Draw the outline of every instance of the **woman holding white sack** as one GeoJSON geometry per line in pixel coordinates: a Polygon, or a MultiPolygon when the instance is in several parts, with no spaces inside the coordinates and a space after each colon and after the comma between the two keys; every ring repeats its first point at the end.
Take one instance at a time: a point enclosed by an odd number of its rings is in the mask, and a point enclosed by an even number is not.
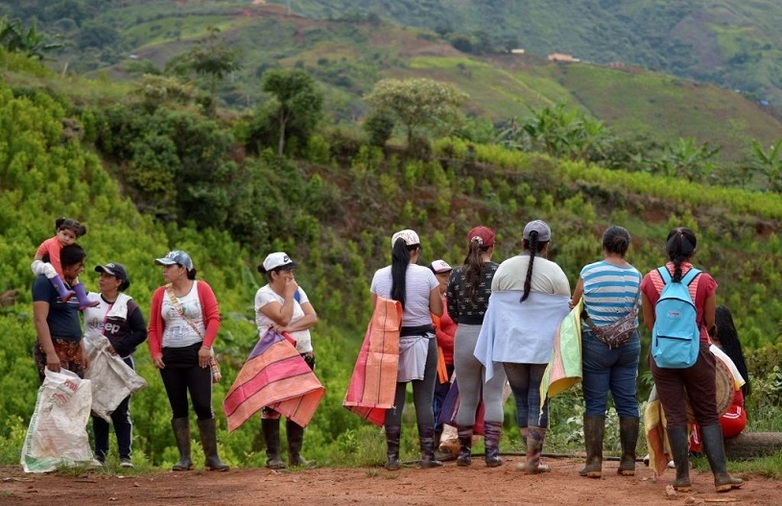
{"type": "MultiPolygon", "coordinates": [[[[99,286],[100,293],[90,293],[89,298],[98,302],[97,306],[84,309],[85,341],[88,347],[97,345],[98,339],[108,338],[108,352],[121,358],[130,368],[134,369],[132,354],[138,346],[147,338],[147,328],[143,314],[136,302],[123,292],[130,286],[130,281],[125,267],[117,262],[95,266],[95,271],[100,273],[99,286]]],[[[127,396],[110,415],[117,439],[121,467],[133,467],[131,459],[132,424],[129,408],[130,396],[127,396]]],[[[97,416],[93,416],[93,428],[95,440],[95,458],[105,464],[109,441],[109,423],[97,416]]]]}

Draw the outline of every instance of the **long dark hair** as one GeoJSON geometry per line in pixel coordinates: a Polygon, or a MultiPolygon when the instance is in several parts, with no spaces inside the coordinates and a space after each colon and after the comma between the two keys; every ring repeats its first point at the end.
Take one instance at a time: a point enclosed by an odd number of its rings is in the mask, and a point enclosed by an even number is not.
{"type": "Polygon", "coordinates": [[[536,230],[532,230],[529,235],[529,239],[523,239],[522,244],[524,249],[529,251],[530,256],[524,287],[524,291],[519,302],[524,302],[529,296],[531,288],[531,280],[533,268],[533,264],[535,256],[544,250],[549,241],[538,241],[538,233],[536,230]]]}
{"type": "Polygon", "coordinates": [[[696,237],[693,231],[685,227],[677,227],[670,232],[667,238],[666,251],[670,260],[674,263],[674,268],[673,281],[679,282],[682,277],[682,273],[681,264],[693,256],[697,243],[696,237]]]}
{"type": "Polygon", "coordinates": [[[751,392],[749,376],[740,341],[733,320],[731,313],[725,306],[717,306],[715,313],[715,323],[717,327],[717,338],[720,344],[721,349],[729,356],[746,382],[742,387],[742,392],[745,398],[749,396],[751,392]]]}
{"type": "Polygon", "coordinates": [[[623,259],[629,248],[630,242],[630,234],[624,227],[618,226],[610,226],[604,233],[602,239],[602,247],[606,252],[620,255],[623,259]]]}
{"type": "Polygon", "coordinates": [[[406,271],[410,261],[412,251],[417,249],[421,246],[417,244],[408,246],[403,238],[398,238],[393,245],[391,271],[392,279],[391,298],[400,302],[404,310],[406,299],[406,271]]]}
{"type": "Polygon", "coordinates": [[[483,238],[476,236],[470,240],[468,253],[464,261],[464,273],[465,283],[468,288],[468,295],[472,303],[476,303],[477,297],[478,286],[484,271],[484,263],[482,260],[482,254],[488,251],[488,247],[483,245],[483,238]]]}

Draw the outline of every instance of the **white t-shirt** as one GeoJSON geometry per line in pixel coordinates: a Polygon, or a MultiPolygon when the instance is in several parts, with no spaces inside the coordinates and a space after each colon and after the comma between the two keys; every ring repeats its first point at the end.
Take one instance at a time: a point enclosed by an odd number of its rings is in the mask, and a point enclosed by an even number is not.
{"type": "MultiPolygon", "coordinates": [[[[567,277],[557,264],[537,254],[534,260],[531,281],[531,291],[557,295],[570,295],[570,286],[567,277]]],[[[498,268],[492,280],[491,291],[510,291],[514,290],[523,291],[530,258],[529,254],[522,254],[510,258],[502,262],[498,268]]]]}
{"type": "MultiPolygon", "coordinates": [[[[268,284],[259,289],[256,293],[255,298],[255,305],[256,323],[261,337],[275,321],[261,312],[261,308],[273,301],[284,305],[285,298],[276,293],[268,284]]],[[[289,333],[296,341],[296,349],[301,354],[313,351],[310,331],[307,329],[289,333]]],[[[309,302],[307,295],[301,287],[298,287],[298,294],[299,302],[294,297],[293,306],[293,314],[290,322],[290,326],[305,316],[302,305],[309,302]]]]}
{"type": "MultiPolygon", "coordinates": [[[[439,283],[433,272],[429,268],[414,264],[410,264],[406,270],[406,299],[402,322],[403,327],[416,327],[433,324],[429,309],[429,297],[432,290],[439,287],[439,283]]],[[[390,265],[376,271],[371,282],[371,293],[389,299],[391,298],[392,278],[390,265]]]]}
{"type": "Polygon", "coordinates": [[[194,281],[191,290],[185,296],[177,297],[181,308],[188,320],[184,319],[172,302],[168,291],[164,292],[162,301],[161,314],[164,324],[162,343],[162,348],[180,348],[189,346],[202,341],[206,331],[204,321],[203,312],[198,294],[197,285],[198,281],[194,281]],[[193,323],[195,330],[188,321],[193,323]]]}

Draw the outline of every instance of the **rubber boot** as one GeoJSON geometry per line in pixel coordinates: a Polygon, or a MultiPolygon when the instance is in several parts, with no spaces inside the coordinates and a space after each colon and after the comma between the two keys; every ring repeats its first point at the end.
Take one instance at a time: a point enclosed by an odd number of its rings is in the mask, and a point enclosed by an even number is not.
{"type": "Polygon", "coordinates": [[[293,467],[298,466],[313,466],[315,462],[304,459],[301,455],[301,449],[303,444],[304,428],[301,426],[290,420],[286,419],[286,423],[288,447],[288,464],[293,467]]]}
{"type": "Polygon", "coordinates": [[[262,418],[262,429],[266,447],[267,458],[266,467],[272,469],[284,469],[287,465],[281,460],[280,453],[280,437],[279,433],[280,425],[280,419],[268,419],[262,418]]]}
{"type": "Polygon", "coordinates": [[[424,424],[419,424],[418,426],[421,455],[421,459],[419,462],[419,466],[424,469],[428,468],[439,467],[443,465],[441,461],[436,460],[434,456],[434,425],[424,424]]]}
{"type": "Polygon", "coordinates": [[[672,485],[675,490],[679,492],[687,492],[691,491],[692,487],[689,475],[689,440],[686,427],[681,427],[677,428],[668,428],[667,433],[671,448],[671,455],[675,463],[676,477],[672,485]]]}
{"type": "Polygon", "coordinates": [[[81,311],[87,308],[91,307],[95,307],[99,305],[99,301],[95,300],[90,300],[88,299],[85,286],[81,283],[77,283],[72,287],[74,291],[79,302],[79,310],[81,311]]]}
{"type": "Polygon", "coordinates": [[[635,465],[636,455],[635,451],[639,433],[639,417],[620,417],[620,439],[622,450],[622,454],[617,472],[617,474],[625,476],[635,476],[635,465]]]}
{"type": "Polygon", "coordinates": [[[457,466],[471,466],[471,451],[473,432],[473,426],[468,427],[459,427],[458,431],[459,451],[457,459],[457,466]]]}
{"type": "Polygon", "coordinates": [[[61,301],[64,303],[68,302],[77,292],[67,289],[63,281],[58,275],[54,277],[49,279],[50,282],[56,290],[61,301]]]}
{"type": "Polygon", "coordinates": [[[191,470],[193,466],[191,458],[191,448],[189,419],[186,417],[172,419],[172,426],[179,454],[179,460],[172,468],[173,471],[184,471],[191,470]]]}
{"type": "Polygon", "coordinates": [[[499,454],[499,443],[502,431],[502,422],[491,422],[485,421],[485,461],[487,467],[498,467],[502,465],[503,461],[499,454]]]}
{"type": "Polygon", "coordinates": [[[213,417],[209,419],[201,420],[197,421],[205,457],[205,469],[212,471],[228,471],[230,467],[222,462],[218,457],[216,435],[216,421],[213,417]]]}
{"type": "Polygon", "coordinates": [[[582,476],[593,478],[600,478],[602,470],[603,449],[603,445],[605,425],[605,415],[589,416],[585,415],[583,421],[586,455],[586,462],[585,467],[578,473],[582,476]]]}
{"type": "Polygon", "coordinates": [[[401,426],[397,425],[392,426],[386,425],[385,428],[385,432],[387,447],[387,454],[388,460],[385,466],[386,469],[392,471],[400,469],[399,452],[401,432],[401,426]]]}
{"type": "Polygon", "coordinates": [[[727,492],[734,488],[740,488],[743,484],[743,480],[738,478],[734,478],[727,472],[723,438],[721,426],[717,423],[712,425],[701,428],[703,448],[708,460],[714,476],[715,487],[717,492],[727,492]]]}
{"type": "Polygon", "coordinates": [[[517,469],[528,474],[537,474],[550,471],[550,467],[540,462],[546,431],[543,427],[529,426],[527,429],[527,452],[526,463],[517,465],[517,469]]]}
{"type": "Polygon", "coordinates": [[[526,450],[527,444],[528,427],[520,427],[520,429],[521,439],[524,445],[524,446],[526,450]]]}

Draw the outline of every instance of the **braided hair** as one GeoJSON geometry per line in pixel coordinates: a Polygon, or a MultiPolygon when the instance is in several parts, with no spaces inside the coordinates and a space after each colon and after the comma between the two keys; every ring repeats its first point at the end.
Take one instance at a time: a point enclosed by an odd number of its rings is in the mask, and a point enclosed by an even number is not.
{"type": "Polygon", "coordinates": [[[677,227],[670,232],[667,238],[666,249],[669,258],[674,264],[673,282],[677,282],[681,281],[682,275],[682,270],[681,266],[683,262],[690,259],[693,255],[696,248],[697,240],[693,231],[685,227],[677,227]]]}
{"type": "Polygon", "coordinates": [[[524,291],[520,299],[520,302],[524,302],[529,296],[531,288],[531,283],[533,264],[536,254],[540,254],[545,248],[548,245],[549,241],[538,241],[538,233],[536,230],[532,230],[529,235],[529,239],[524,239],[522,243],[524,249],[529,251],[530,256],[524,287],[524,291]]]}

